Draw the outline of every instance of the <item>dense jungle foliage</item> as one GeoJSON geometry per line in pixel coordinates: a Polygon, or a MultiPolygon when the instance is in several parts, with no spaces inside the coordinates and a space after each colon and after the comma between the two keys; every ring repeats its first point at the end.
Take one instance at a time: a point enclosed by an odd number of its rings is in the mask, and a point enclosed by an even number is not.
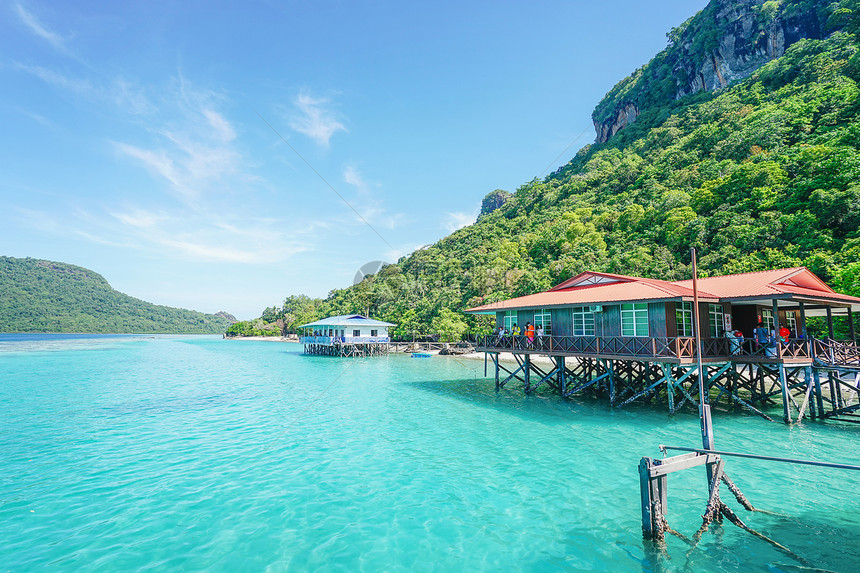
{"type": "Polygon", "coordinates": [[[0,256],[0,332],[155,333],[222,333],[234,317],[221,313],[215,315],[151,304],[115,291],[102,276],[90,270],[68,264],[28,258],[22,259],[0,256]]]}
{"type": "Polygon", "coordinates": [[[544,290],[582,271],[591,270],[675,280],[690,277],[689,247],[697,246],[701,275],[724,274],[805,265],[839,291],[860,296],[860,46],[857,36],[860,13],[857,0],[830,4],[827,22],[838,29],[822,40],[801,40],[750,77],[723,90],[652,103],[652,109],[607,142],[584,147],[566,166],[547,178],[524,183],[510,198],[497,194],[490,203],[501,206],[482,214],[477,222],[385,268],[354,287],[332,291],[324,301],[290,296],[281,307],[266,309],[265,321],[283,320],[287,328],[327,315],[369,311],[372,316],[398,324],[395,335],[427,334],[444,327],[448,333],[487,330],[489,318],[458,314],[464,308],[544,290]]]}

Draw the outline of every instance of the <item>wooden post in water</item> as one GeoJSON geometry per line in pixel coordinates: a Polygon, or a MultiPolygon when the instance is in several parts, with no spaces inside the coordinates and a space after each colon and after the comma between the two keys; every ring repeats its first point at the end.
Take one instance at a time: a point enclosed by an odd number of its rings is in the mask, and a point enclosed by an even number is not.
{"type": "Polygon", "coordinates": [[[524,379],[525,391],[528,392],[531,390],[530,383],[531,365],[530,354],[524,354],[524,361],[525,365],[524,366],[525,370],[524,375],[524,379]]]}
{"type": "Polygon", "coordinates": [[[644,457],[640,462],[639,468],[643,537],[660,542],[664,541],[664,529],[667,498],[667,475],[651,476],[653,469],[657,464],[652,458],[644,457]]]}
{"type": "Polygon", "coordinates": [[[704,449],[713,450],[714,446],[713,428],[712,428],[710,407],[706,400],[706,374],[703,368],[702,359],[702,350],[700,326],[699,305],[699,301],[697,283],[697,267],[696,250],[693,246],[691,249],[691,255],[693,278],[693,293],[694,299],[693,310],[694,332],[696,347],[698,382],[700,401],[699,408],[702,439],[704,449]]]}
{"type": "Polygon", "coordinates": [[[779,366],[779,380],[781,387],[782,398],[784,410],[784,422],[791,425],[792,421],[790,410],[788,384],[784,363],[780,361],[779,366]]]}

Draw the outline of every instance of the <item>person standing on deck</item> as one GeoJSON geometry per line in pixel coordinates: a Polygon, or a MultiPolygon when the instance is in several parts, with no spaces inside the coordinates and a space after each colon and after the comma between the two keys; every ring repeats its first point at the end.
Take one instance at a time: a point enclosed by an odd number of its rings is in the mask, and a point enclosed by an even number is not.
{"type": "Polygon", "coordinates": [[[761,321],[759,321],[756,327],[753,331],[753,336],[755,341],[756,349],[757,350],[768,343],[768,338],[769,338],[767,330],[761,321]]]}
{"type": "Polygon", "coordinates": [[[528,321],[525,330],[525,334],[527,337],[529,345],[533,345],[535,334],[535,329],[533,325],[528,321]]]}

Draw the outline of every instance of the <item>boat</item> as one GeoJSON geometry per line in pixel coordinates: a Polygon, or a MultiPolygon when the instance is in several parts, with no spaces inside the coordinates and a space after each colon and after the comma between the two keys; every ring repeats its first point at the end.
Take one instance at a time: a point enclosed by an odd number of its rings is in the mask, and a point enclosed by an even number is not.
{"type": "Polygon", "coordinates": [[[433,355],[429,353],[419,352],[415,352],[417,353],[412,353],[411,356],[413,358],[429,358],[433,355]]]}

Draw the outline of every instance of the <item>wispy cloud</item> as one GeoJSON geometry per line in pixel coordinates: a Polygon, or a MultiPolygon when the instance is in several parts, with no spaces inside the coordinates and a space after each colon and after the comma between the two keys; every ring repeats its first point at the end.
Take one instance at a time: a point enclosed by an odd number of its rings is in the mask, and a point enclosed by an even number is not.
{"type": "Polygon", "coordinates": [[[207,108],[201,110],[202,115],[206,118],[209,124],[213,129],[219,140],[225,143],[232,141],[237,137],[234,129],[232,126],[222,115],[215,111],[207,108]]]}
{"type": "Polygon", "coordinates": [[[394,229],[406,219],[404,213],[389,213],[384,206],[381,184],[368,182],[355,165],[349,165],[344,168],[343,175],[343,180],[355,189],[356,193],[349,201],[351,205],[370,226],[389,229],[394,229]]]}
{"type": "Polygon", "coordinates": [[[150,114],[156,111],[156,107],[145,94],[136,84],[121,77],[117,77],[113,81],[108,91],[111,102],[115,105],[117,109],[122,110],[132,115],[139,115],[150,114]]]}
{"type": "Polygon", "coordinates": [[[95,104],[110,106],[118,112],[138,116],[157,112],[157,107],[146,95],[143,89],[132,82],[120,77],[114,79],[101,85],[90,80],[65,74],[42,66],[19,63],[15,63],[13,68],[31,75],[53,87],[95,104]]]}
{"type": "Polygon", "coordinates": [[[88,98],[97,98],[99,94],[97,89],[87,80],[71,77],[40,66],[27,65],[23,64],[16,64],[17,69],[30,74],[53,86],[72,93],[76,95],[88,98]]]}
{"type": "Polygon", "coordinates": [[[33,33],[47,42],[56,49],[62,52],[67,53],[66,39],[59,34],[51,30],[39,21],[35,14],[19,3],[14,3],[13,8],[23,24],[33,33]]]}
{"type": "Polygon", "coordinates": [[[149,133],[152,140],[148,145],[119,141],[112,142],[117,152],[138,162],[156,176],[166,181],[170,192],[189,206],[200,209],[204,208],[204,199],[211,199],[213,194],[224,194],[225,190],[235,187],[237,183],[233,178],[240,172],[243,163],[241,154],[233,144],[236,137],[236,132],[231,122],[211,105],[212,101],[218,99],[205,90],[194,91],[184,79],[175,98],[165,98],[159,111],[150,121],[149,133]]]}
{"type": "Polygon", "coordinates": [[[402,257],[410,254],[426,246],[422,244],[411,244],[395,248],[385,252],[384,256],[385,260],[396,262],[402,257]]]}
{"type": "Polygon", "coordinates": [[[476,212],[469,213],[463,212],[447,212],[444,226],[449,232],[453,232],[457,230],[472,224],[475,222],[477,216],[476,212]]]}
{"type": "Polygon", "coordinates": [[[283,236],[279,229],[283,226],[280,221],[242,218],[231,222],[213,214],[206,216],[195,213],[169,213],[165,211],[150,211],[136,207],[108,212],[89,211],[73,206],[64,216],[32,209],[17,209],[18,216],[27,227],[36,229],[49,235],[127,249],[149,252],[163,258],[195,262],[222,262],[252,264],[264,264],[281,262],[298,253],[308,250],[308,246],[300,240],[283,236]]]}
{"type": "Polygon", "coordinates": [[[355,166],[349,165],[344,170],[343,175],[345,182],[357,188],[363,192],[367,192],[367,184],[355,166]]]}
{"type": "Polygon", "coordinates": [[[293,103],[297,110],[290,122],[290,128],[309,137],[320,145],[328,147],[332,136],[339,131],[347,131],[344,125],[338,121],[334,112],[331,108],[331,98],[313,96],[308,90],[302,90],[298,95],[293,103]]]}
{"type": "Polygon", "coordinates": [[[287,240],[278,230],[279,220],[244,218],[234,221],[226,220],[219,215],[181,214],[169,214],[162,212],[150,212],[139,208],[126,212],[115,212],[110,215],[120,223],[118,233],[135,237],[140,247],[168,252],[174,257],[201,262],[228,262],[250,264],[279,262],[308,248],[296,240],[287,240]]]}

